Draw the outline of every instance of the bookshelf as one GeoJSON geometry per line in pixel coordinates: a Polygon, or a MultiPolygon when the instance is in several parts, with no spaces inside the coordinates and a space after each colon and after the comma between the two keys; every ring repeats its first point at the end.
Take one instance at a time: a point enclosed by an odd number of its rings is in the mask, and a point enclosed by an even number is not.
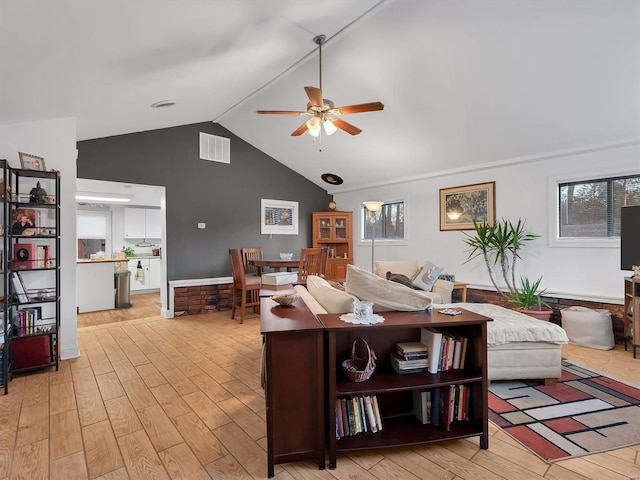
{"type": "Polygon", "coordinates": [[[626,351],[628,341],[630,340],[633,353],[633,358],[636,358],[636,350],[640,343],[640,277],[628,277],[624,279],[625,283],[624,326],[624,345],[626,351]]]}
{"type": "Polygon", "coordinates": [[[492,319],[467,311],[454,317],[426,312],[384,312],[385,322],[371,326],[354,325],[342,322],[337,314],[326,314],[318,316],[325,328],[326,354],[327,404],[331,410],[327,414],[328,447],[330,468],[335,468],[337,452],[399,446],[479,436],[481,448],[488,449],[488,424],[486,322],[492,319]],[[390,354],[396,351],[396,344],[400,342],[419,342],[422,327],[431,327],[437,331],[468,338],[465,367],[436,373],[411,373],[400,375],[393,370],[390,364],[390,354]],[[461,385],[468,390],[469,406],[468,419],[437,426],[422,423],[414,414],[414,391],[454,388],[461,385]],[[377,432],[362,433],[337,439],[335,433],[335,416],[333,409],[338,399],[355,397],[365,395],[376,395],[383,428],[377,432]],[[341,371],[341,362],[350,356],[352,341],[358,337],[364,338],[377,355],[377,368],[369,380],[359,383],[349,382],[341,371]]]}
{"type": "Polygon", "coordinates": [[[3,332],[2,378],[4,393],[8,393],[8,386],[12,377],[16,373],[43,368],[59,366],[60,284],[59,254],[60,250],[60,212],[59,195],[60,179],[58,171],[42,171],[12,168],[4,160],[1,167],[4,186],[2,200],[2,258],[3,298],[2,302],[3,332]]]}

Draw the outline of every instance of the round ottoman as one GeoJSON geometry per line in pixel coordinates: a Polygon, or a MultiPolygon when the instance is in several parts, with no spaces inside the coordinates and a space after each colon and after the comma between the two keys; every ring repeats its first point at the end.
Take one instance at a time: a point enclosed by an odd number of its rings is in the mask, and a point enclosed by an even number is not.
{"type": "Polygon", "coordinates": [[[593,309],[577,306],[561,309],[562,327],[566,332],[570,342],[579,345],[602,350],[608,350],[613,348],[615,344],[610,311],[602,309],[593,309]]]}

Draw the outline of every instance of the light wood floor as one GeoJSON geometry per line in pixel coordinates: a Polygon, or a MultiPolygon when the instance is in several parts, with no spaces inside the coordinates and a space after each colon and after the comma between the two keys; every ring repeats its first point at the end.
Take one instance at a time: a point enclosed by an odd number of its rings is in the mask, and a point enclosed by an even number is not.
{"type": "MultiPolygon", "coordinates": [[[[258,479],[266,477],[265,406],[259,380],[260,347],[259,316],[249,313],[243,326],[230,319],[230,312],[176,318],[171,320],[156,317],[78,329],[82,357],[62,362],[59,372],[42,372],[13,379],[8,396],[0,396],[0,479],[179,479],[258,479]]],[[[640,478],[640,446],[546,464],[492,424],[489,450],[480,450],[476,438],[413,447],[378,450],[339,456],[336,470],[318,470],[312,461],[276,465],[276,478],[283,480],[299,479],[356,480],[421,479],[460,480],[520,479],[595,480],[640,478]]],[[[565,356],[583,365],[640,384],[640,362],[620,348],[606,352],[567,345],[565,356]]]]}
{"type": "Polygon", "coordinates": [[[131,295],[131,307],[100,311],[77,314],[77,328],[84,327],[102,325],[118,322],[153,317],[157,316],[161,314],[161,307],[158,303],[160,299],[160,295],[157,291],[156,293],[150,293],[131,295]]]}

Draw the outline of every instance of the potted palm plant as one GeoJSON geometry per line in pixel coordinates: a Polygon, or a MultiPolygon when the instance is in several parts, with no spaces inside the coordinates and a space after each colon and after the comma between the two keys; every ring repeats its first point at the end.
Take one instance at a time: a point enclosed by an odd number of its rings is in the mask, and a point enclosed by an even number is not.
{"type": "MultiPolygon", "coordinates": [[[[521,278],[520,289],[516,283],[515,271],[517,263],[521,258],[520,254],[525,245],[539,236],[526,230],[525,220],[519,219],[514,222],[503,219],[493,225],[474,222],[474,233],[464,233],[465,237],[464,242],[470,247],[467,262],[477,257],[482,256],[491,281],[497,293],[514,305],[530,315],[536,311],[540,301],[540,308],[545,305],[541,298],[543,291],[538,291],[542,277],[534,282],[521,278]],[[503,287],[497,284],[502,276],[503,287]]],[[[553,312],[549,309],[548,316],[553,312]]]]}
{"type": "Polygon", "coordinates": [[[532,316],[538,319],[548,321],[553,312],[549,305],[541,297],[547,289],[539,290],[542,277],[533,282],[526,278],[521,278],[521,284],[520,289],[512,292],[509,294],[510,301],[516,311],[532,316]]]}

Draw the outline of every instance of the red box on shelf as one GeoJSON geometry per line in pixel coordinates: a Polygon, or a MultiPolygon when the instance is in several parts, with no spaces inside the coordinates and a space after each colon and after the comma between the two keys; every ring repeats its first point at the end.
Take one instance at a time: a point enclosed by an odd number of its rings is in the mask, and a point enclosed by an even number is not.
{"type": "Polygon", "coordinates": [[[13,341],[13,345],[14,369],[21,369],[46,365],[52,362],[50,343],[50,336],[49,335],[39,336],[16,338],[13,341]]]}

